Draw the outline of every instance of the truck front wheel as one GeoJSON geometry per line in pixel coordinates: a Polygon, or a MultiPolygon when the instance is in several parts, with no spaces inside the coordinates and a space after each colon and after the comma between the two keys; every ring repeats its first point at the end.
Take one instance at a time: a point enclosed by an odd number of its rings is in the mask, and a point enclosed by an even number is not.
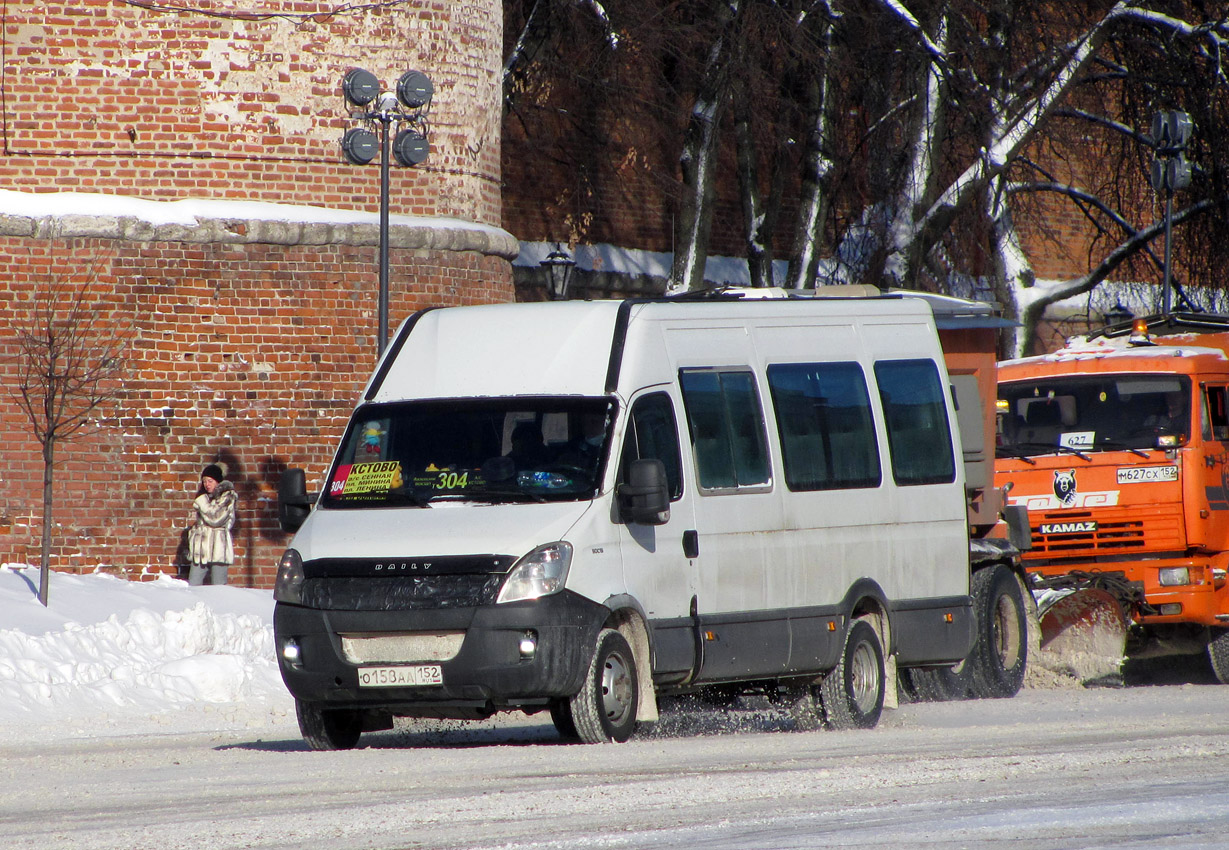
{"type": "Polygon", "coordinates": [[[1027,658],[1027,632],[1025,606],[1020,585],[1012,571],[1001,563],[981,569],[973,575],[971,593],[974,611],[976,639],[965,666],[970,675],[971,696],[978,698],[1007,698],[1017,694],[1023,683],[1027,658]]]}
{"type": "Polygon", "coordinates": [[[1211,665],[1218,681],[1222,684],[1229,684],[1229,629],[1213,629],[1213,633],[1207,649],[1211,665]]]}

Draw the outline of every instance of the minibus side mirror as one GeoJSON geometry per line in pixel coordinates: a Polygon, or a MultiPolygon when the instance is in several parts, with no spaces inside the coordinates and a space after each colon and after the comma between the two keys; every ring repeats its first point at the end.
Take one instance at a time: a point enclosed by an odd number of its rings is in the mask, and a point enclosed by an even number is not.
{"type": "Polygon", "coordinates": [[[278,515],[279,525],[284,533],[293,533],[303,525],[310,513],[313,499],[307,494],[304,469],[288,468],[283,471],[278,484],[278,515]]]}
{"type": "Polygon", "coordinates": [[[618,487],[617,493],[622,520],[628,522],[657,525],[666,523],[669,519],[669,498],[668,483],[664,463],[658,459],[641,459],[630,462],[627,471],[627,480],[618,487]]]}

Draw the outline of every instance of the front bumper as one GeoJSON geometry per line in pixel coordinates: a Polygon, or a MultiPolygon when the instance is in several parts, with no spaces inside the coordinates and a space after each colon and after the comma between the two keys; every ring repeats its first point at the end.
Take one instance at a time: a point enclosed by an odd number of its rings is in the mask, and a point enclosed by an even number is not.
{"type": "Polygon", "coordinates": [[[566,591],[536,600],[456,609],[385,611],[329,611],[278,603],[274,612],[275,645],[282,677],[288,689],[299,700],[319,703],[328,708],[381,709],[400,716],[444,716],[546,706],[554,698],[572,696],[582,687],[598,634],[609,612],[605,607],[566,591]],[[359,664],[346,659],[342,643],[343,636],[417,635],[434,633],[463,633],[463,639],[456,655],[445,660],[402,658],[380,662],[379,666],[424,663],[441,665],[443,685],[359,688],[359,664]],[[300,647],[297,661],[285,659],[283,649],[291,639],[300,647]],[[535,651],[528,657],[521,652],[521,641],[528,636],[535,638],[535,651]]]}

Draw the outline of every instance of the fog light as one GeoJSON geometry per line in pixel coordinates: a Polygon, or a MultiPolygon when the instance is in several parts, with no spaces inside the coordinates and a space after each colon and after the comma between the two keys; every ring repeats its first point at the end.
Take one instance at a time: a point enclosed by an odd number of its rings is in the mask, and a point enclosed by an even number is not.
{"type": "Polygon", "coordinates": [[[1189,567],[1174,567],[1172,568],[1163,568],[1159,570],[1159,582],[1161,586],[1177,586],[1190,584],[1190,572],[1189,567]]]}
{"type": "Polygon", "coordinates": [[[1166,603],[1159,606],[1159,613],[1164,616],[1171,616],[1180,615],[1182,612],[1182,605],[1179,603],[1166,603]]]}
{"type": "Polygon", "coordinates": [[[301,663],[301,649],[296,639],[289,638],[284,641],[281,653],[284,660],[288,663],[293,665],[297,665],[301,663]]]}
{"type": "Polygon", "coordinates": [[[536,655],[537,637],[533,632],[527,632],[521,639],[519,645],[520,656],[524,660],[532,659],[536,655]]]}

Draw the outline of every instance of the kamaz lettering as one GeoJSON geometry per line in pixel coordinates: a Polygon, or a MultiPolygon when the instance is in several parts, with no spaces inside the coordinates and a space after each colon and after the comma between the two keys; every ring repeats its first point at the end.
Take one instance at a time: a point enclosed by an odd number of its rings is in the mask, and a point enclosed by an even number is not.
{"type": "Polygon", "coordinates": [[[1050,523],[1042,523],[1039,527],[1040,534],[1047,535],[1076,534],[1095,532],[1098,524],[1094,521],[1086,521],[1082,522],[1050,523]]]}

